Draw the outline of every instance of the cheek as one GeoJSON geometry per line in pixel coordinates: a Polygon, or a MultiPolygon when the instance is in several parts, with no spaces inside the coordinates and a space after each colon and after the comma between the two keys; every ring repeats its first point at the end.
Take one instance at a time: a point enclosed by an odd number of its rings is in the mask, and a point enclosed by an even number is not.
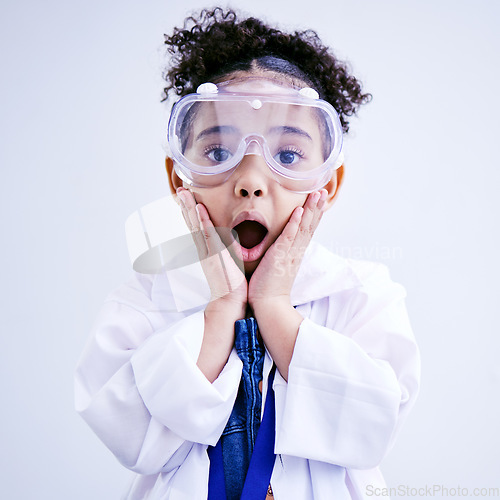
{"type": "Polygon", "coordinates": [[[195,188],[191,186],[187,187],[192,194],[193,194],[196,201],[203,204],[207,207],[207,209],[213,204],[213,200],[215,197],[211,194],[211,190],[205,189],[195,188]]]}
{"type": "Polygon", "coordinates": [[[287,195],[282,202],[283,212],[287,214],[287,219],[290,217],[295,208],[299,207],[304,205],[306,201],[308,194],[287,193],[287,195]]]}
{"type": "Polygon", "coordinates": [[[206,207],[211,219],[215,226],[223,224],[223,214],[226,212],[223,201],[225,198],[222,193],[220,193],[218,189],[205,189],[193,188],[191,187],[190,189],[194,196],[197,203],[201,203],[206,207]]]}
{"type": "Polygon", "coordinates": [[[296,207],[303,206],[307,198],[307,195],[299,194],[290,192],[281,197],[280,203],[275,206],[276,221],[276,225],[277,233],[280,234],[289,220],[291,215],[296,207]]]}

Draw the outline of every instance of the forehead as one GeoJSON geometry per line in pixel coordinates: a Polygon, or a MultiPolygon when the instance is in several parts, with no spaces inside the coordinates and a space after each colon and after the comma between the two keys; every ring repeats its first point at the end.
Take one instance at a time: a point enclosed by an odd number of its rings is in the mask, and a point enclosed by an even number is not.
{"type": "Polygon", "coordinates": [[[185,147],[191,141],[209,141],[223,133],[225,138],[230,134],[242,137],[255,134],[270,138],[279,135],[290,136],[293,132],[304,137],[308,137],[319,145],[323,145],[329,130],[328,119],[324,110],[313,101],[299,94],[299,88],[291,83],[276,79],[252,75],[241,78],[235,77],[217,84],[218,92],[214,94],[201,92],[199,99],[191,99],[183,109],[177,122],[178,132],[185,147]]]}
{"type": "Polygon", "coordinates": [[[218,85],[220,92],[217,99],[213,101],[198,102],[195,106],[191,115],[192,125],[198,129],[210,126],[215,123],[237,125],[239,129],[246,130],[257,127],[262,131],[267,127],[287,126],[299,124],[303,127],[312,128],[318,128],[318,110],[306,105],[289,104],[288,97],[296,99],[298,90],[290,84],[274,79],[257,77],[248,77],[246,78],[236,78],[218,85]],[[241,100],[231,99],[236,95],[247,96],[241,100]],[[227,101],[223,98],[226,93],[227,101]]]}
{"type": "Polygon", "coordinates": [[[219,84],[219,88],[226,92],[232,92],[256,94],[270,95],[274,94],[279,95],[289,95],[294,93],[295,87],[284,81],[274,78],[249,76],[244,78],[235,78],[219,84]]]}
{"type": "Polygon", "coordinates": [[[193,119],[195,125],[199,125],[214,121],[221,122],[226,122],[239,123],[243,126],[250,124],[262,122],[271,123],[277,123],[290,121],[295,122],[302,122],[304,125],[318,122],[314,108],[309,107],[276,102],[263,102],[259,100],[258,95],[256,95],[255,100],[241,101],[219,101],[198,103],[194,112],[193,119]]]}
{"type": "Polygon", "coordinates": [[[193,118],[191,132],[195,141],[210,141],[223,136],[227,138],[232,135],[234,139],[256,134],[266,137],[269,139],[287,136],[289,139],[293,133],[296,141],[298,136],[305,137],[319,145],[322,141],[322,129],[314,110],[308,107],[275,103],[263,103],[262,107],[255,109],[247,102],[212,102],[203,104],[197,111],[193,118]]]}
{"type": "Polygon", "coordinates": [[[304,73],[301,77],[292,67],[288,67],[288,63],[282,60],[286,67],[280,67],[279,70],[267,67],[263,67],[258,64],[252,64],[251,69],[239,70],[233,71],[219,77],[213,82],[217,84],[232,82],[248,82],[260,80],[262,82],[266,81],[282,88],[292,88],[299,89],[305,87],[312,86],[311,80],[304,73]]]}

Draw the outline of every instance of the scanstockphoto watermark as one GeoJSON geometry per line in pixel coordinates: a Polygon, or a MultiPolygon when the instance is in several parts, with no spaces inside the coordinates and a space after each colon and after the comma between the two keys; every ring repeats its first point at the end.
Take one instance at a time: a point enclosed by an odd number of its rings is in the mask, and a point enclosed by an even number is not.
{"type": "Polygon", "coordinates": [[[384,498],[386,499],[400,497],[410,497],[423,498],[427,497],[444,498],[450,497],[473,498],[471,497],[484,498],[491,498],[500,497],[500,487],[466,487],[456,486],[452,487],[441,484],[434,484],[430,485],[416,486],[403,485],[399,485],[395,487],[377,487],[370,485],[366,485],[366,496],[372,498],[384,498]]]}
{"type": "Polygon", "coordinates": [[[350,259],[363,260],[388,261],[403,260],[403,249],[399,246],[391,246],[380,244],[378,242],[372,245],[358,245],[360,246],[340,245],[335,243],[328,245],[329,250],[342,257],[350,259]]]}

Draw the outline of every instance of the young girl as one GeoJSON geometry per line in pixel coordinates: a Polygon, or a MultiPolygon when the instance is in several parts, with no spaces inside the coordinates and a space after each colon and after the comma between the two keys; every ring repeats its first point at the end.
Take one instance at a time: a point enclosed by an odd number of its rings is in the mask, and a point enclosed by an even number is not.
{"type": "Polygon", "coordinates": [[[311,31],[287,35],[253,18],[239,20],[233,11],[204,11],[165,39],[172,56],[166,92],[181,97],[172,110],[168,134],[172,157],[166,158],[170,187],[196,243],[200,260],[199,275],[189,274],[190,289],[195,292],[208,284],[210,294],[202,304],[182,283],[183,269],[176,269],[176,280],[167,272],[151,275],[136,274],[131,282],[115,291],[106,301],[76,374],[76,402],[78,411],[123,465],[137,473],[127,499],[267,499],[290,500],[367,498],[385,485],[377,467],[392,445],[401,424],[414,401],[418,386],[419,356],[404,308],[404,289],[391,281],[383,265],[346,261],[310,241],[324,211],[332,206],[343,178],[342,132],[348,132],[348,116],[370,97],[311,31]]]}

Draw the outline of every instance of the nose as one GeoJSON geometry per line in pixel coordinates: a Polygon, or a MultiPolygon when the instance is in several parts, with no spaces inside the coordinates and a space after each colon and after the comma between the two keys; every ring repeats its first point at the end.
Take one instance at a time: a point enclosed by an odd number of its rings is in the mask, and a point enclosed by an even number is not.
{"type": "Polygon", "coordinates": [[[234,188],[236,196],[241,197],[263,197],[268,193],[269,187],[269,182],[273,180],[267,164],[262,155],[246,154],[238,166],[234,174],[236,177],[234,188]]]}

